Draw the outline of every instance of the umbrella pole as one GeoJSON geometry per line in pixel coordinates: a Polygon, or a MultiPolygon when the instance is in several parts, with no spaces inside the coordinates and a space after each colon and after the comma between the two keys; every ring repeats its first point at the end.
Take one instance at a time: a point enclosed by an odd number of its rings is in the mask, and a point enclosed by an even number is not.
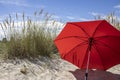
{"type": "Polygon", "coordinates": [[[85,74],[85,80],[88,80],[88,71],[90,58],[90,52],[92,51],[89,50],[87,63],[87,66],[85,74]]]}

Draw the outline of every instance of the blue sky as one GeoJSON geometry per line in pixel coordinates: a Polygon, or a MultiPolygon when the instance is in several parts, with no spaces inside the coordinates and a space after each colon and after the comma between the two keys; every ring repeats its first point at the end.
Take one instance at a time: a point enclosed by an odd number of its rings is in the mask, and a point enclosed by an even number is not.
{"type": "Polygon", "coordinates": [[[25,12],[27,16],[28,15],[32,15],[34,12],[35,11],[40,11],[41,8],[45,8],[43,9],[50,14],[54,14],[54,18],[60,19],[66,22],[69,21],[79,21],[90,20],[94,18],[93,16],[97,15],[101,15],[104,16],[110,13],[111,12],[115,11],[117,16],[120,16],[119,13],[120,15],[120,0],[0,0],[0,20],[1,20],[9,14],[20,13],[25,12]]]}
{"type": "MultiPolygon", "coordinates": [[[[93,20],[94,18],[94,16],[101,15],[103,17],[104,17],[110,13],[114,11],[116,14],[118,19],[120,20],[120,0],[0,0],[0,22],[1,24],[3,20],[11,14],[12,16],[12,18],[14,18],[16,13],[20,16],[21,16],[23,12],[24,12],[26,16],[33,16],[35,11],[37,11],[39,12],[42,7],[46,13],[47,11],[49,14],[53,14],[53,18],[54,18],[61,22],[58,22],[61,24],[72,21],[80,21],[93,20]]],[[[0,38],[1,40],[3,36],[4,38],[4,33],[1,27],[0,28],[0,38]]]]}

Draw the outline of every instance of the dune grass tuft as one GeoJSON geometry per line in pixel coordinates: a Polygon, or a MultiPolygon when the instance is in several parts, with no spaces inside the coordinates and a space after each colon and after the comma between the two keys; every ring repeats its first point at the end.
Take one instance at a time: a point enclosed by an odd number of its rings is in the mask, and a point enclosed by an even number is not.
{"type": "Polygon", "coordinates": [[[57,31],[57,25],[56,21],[51,18],[51,15],[47,14],[49,13],[44,13],[44,10],[39,11],[41,12],[36,12],[34,13],[34,17],[30,18],[25,16],[25,13],[22,14],[20,18],[17,12],[15,18],[13,18],[10,14],[8,18],[7,18],[1,23],[0,24],[4,32],[5,38],[7,41],[3,43],[6,45],[6,50],[7,48],[5,55],[6,53],[6,58],[8,58],[13,59],[17,57],[18,58],[35,58],[41,56],[45,56],[50,57],[52,53],[53,54],[57,52],[57,50],[53,42],[54,38],[56,37],[57,31]]]}

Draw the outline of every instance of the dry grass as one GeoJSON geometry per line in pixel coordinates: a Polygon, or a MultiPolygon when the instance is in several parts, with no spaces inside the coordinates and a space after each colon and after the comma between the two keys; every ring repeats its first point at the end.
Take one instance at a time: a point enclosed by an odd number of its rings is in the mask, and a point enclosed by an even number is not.
{"type": "Polygon", "coordinates": [[[53,24],[50,26],[54,26],[58,27],[55,24],[56,21],[51,18],[51,15],[47,14],[49,13],[44,13],[44,12],[43,8],[40,12],[35,12],[33,18],[27,17],[26,18],[25,13],[22,14],[22,18],[18,16],[17,12],[14,20],[10,14],[9,13],[9,17],[4,20],[0,25],[1,26],[3,31],[4,31],[5,38],[7,39],[7,42],[3,43],[6,45],[7,51],[5,58],[9,59],[7,58],[13,59],[17,57],[18,58],[35,58],[41,56],[45,56],[49,57],[52,55],[50,54],[56,53],[57,50],[53,42],[53,40],[56,36],[56,34],[57,28],[52,28],[51,30],[51,27],[47,27],[50,22],[53,24]]]}

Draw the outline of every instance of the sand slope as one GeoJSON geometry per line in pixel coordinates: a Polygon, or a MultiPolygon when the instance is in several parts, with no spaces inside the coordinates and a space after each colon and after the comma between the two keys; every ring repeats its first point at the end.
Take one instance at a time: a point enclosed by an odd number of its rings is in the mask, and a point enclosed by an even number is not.
{"type": "MultiPolygon", "coordinates": [[[[13,60],[1,61],[0,64],[0,80],[84,80],[84,74],[85,70],[81,70],[79,69],[75,66],[70,63],[68,63],[68,62],[61,59],[51,59],[53,60],[46,58],[42,57],[44,58],[37,59],[33,61],[25,60],[27,59],[21,60],[13,60]]],[[[104,71],[94,71],[90,70],[89,73],[89,80],[120,80],[120,65],[117,66],[112,68],[106,72],[104,71]]]]}

